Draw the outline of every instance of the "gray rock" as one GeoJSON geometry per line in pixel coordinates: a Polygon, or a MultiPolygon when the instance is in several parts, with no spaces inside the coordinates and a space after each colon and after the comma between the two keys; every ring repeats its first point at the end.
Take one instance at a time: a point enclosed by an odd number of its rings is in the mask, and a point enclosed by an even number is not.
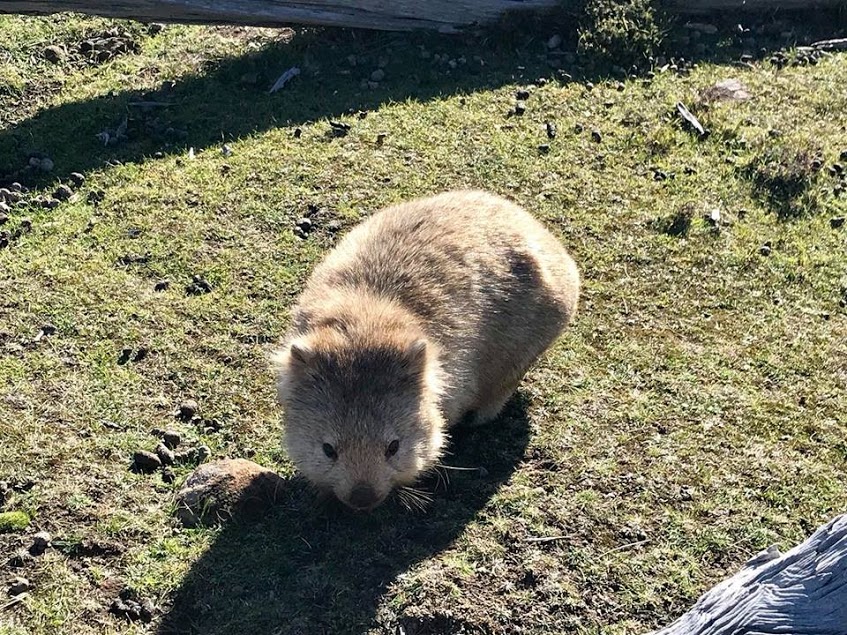
{"type": "Polygon", "coordinates": [[[370,74],[370,81],[375,82],[380,82],[384,80],[386,75],[384,69],[379,68],[375,70],[370,74]]]}
{"type": "Polygon", "coordinates": [[[174,430],[167,430],[162,434],[163,442],[167,448],[172,449],[178,447],[181,442],[181,436],[179,432],[174,430]]]}
{"type": "Polygon", "coordinates": [[[178,412],[178,418],[184,421],[191,421],[199,410],[199,404],[194,400],[189,399],[184,402],[181,405],[178,412]]]}
{"type": "Polygon", "coordinates": [[[29,550],[32,555],[37,556],[43,554],[51,544],[52,537],[46,530],[35,534],[32,544],[29,550]]]}
{"type": "Polygon", "coordinates": [[[32,587],[30,582],[28,579],[21,577],[15,577],[7,590],[10,596],[17,596],[30,591],[32,587]]]}
{"type": "Polygon", "coordinates": [[[54,198],[61,200],[66,200],[70,199],[73,194],[73,192],[70,187],[64,184],[60,184],[56,189],[53,194],[54,198]]]}
{"type": "Polygon", "coordinates": [[[45,48],[43,52],[43,55],[46,60],[52,63],[59,63],[65,60],[66,56],[65,50],[59,46],[55,45],[52,45],[45,48]]]}
{"type": "Polygon", "coordinates": [[[161,443],[156,446],[155,453],[161,462],[162,465],[169,466],[175,463],[175,459],[173,451],[166,447],[164,443],[161,443]]]}
{"type": "Polygon", "coordinates": [[[549,50],[553,50],[557,49],[561,46],[562,42],[562,38],[559,34],[555,34],[549,38],[546,45],[549,50]]]}
{"type": "Polygon", "coordinates": [[[160,468],[162,465],[161,459],[156,454],[147,451],[139,450],[134,453],[133,458],[133,465],[138,471],[146,473],[151,473],[160,468]]]}
{"type": "Polygon", "coordinates": [[[225,459],[202,465],[191,474],[176,496],[177,516],[185,526],[192,527],[205,523],[214,523],[236,515],[253,515],[260,514],[277,502],[282,492],[284,483],[283,479],[273,472],[245,459],[225,459]]]}

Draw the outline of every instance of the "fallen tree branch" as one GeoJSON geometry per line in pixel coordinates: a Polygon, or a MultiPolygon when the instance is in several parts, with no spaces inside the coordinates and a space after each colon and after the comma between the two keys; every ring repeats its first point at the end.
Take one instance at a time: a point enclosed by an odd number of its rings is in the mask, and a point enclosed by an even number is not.
{"type": "MultiPolygon", "coordinates": [[[[274,0],[220,0],[214,3],[203,0],[118,0],[112,3],[101,0],[0,0],[0,13],[43,14],[71,11],[116,18],[129,18],[143,21],[246,25],[272,27],[300,24],[403,31],[420,30],[456,31],[467,26],[494,22],[510,11],[544,11],[560,7],[575,9],[580,5],[576,0],[416,0],[316,0],[293,2],[274,0]]],[[[816,9],[841,6],[843,0],[666,0],[662,6],[670,14],[703,14],[728,11],[771,11],[775,9],[816,9]]]]}

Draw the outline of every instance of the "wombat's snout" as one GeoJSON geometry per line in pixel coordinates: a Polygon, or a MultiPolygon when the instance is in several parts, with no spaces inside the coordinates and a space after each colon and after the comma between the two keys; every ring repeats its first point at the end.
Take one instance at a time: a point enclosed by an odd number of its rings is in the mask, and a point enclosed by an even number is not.
{"type": "Polygon", "coordinates": [[[381,500],[376,491],[372,486],[366,483],[358,483],[353,488],[347,500],[348,505],[360,511],[365,511],[375,508],[381,500]]]}

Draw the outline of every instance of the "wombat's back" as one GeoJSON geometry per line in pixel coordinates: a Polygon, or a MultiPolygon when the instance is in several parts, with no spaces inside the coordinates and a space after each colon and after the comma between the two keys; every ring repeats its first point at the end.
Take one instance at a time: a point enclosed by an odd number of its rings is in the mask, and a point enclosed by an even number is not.
{"type": "Polygon", "coordinates": [[[579,292],[579,276],[575,264],[559,241],[525,210],[502,198],[479,191],[455,191],[406,203],[382,210],[351,231],[315,270],[294,314],[294,330],[308,330],[310,317],[319,313],[322,301],[339,290],[357,290],[398,303],[415,316],[427,335],[438,343],[448,391],[441,408],[450,425],[472,410],[480,422],[495,416],[532,362],[548,347],[570,321],[576,309],[579,292]]]}

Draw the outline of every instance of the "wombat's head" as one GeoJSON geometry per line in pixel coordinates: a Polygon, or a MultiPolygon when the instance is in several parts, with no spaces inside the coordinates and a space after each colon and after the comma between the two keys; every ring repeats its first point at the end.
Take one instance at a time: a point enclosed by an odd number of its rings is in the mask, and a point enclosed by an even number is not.
{"type": "Polygon", "coordinates": [[[291,341],[276,357],[279,398],[285,412],[285,442],[289,456],[299,470],[319,488],[332,491],[339,500],[356,509],[369,510],[379,505],[396,486],[410,485],[438,459],[443,445],[443,422],[438,407],[439,391],[437,355],[432,344],[419,337],[382,334],[377,338],[360,338],[332,329],[322,329],[291,341]]]}

